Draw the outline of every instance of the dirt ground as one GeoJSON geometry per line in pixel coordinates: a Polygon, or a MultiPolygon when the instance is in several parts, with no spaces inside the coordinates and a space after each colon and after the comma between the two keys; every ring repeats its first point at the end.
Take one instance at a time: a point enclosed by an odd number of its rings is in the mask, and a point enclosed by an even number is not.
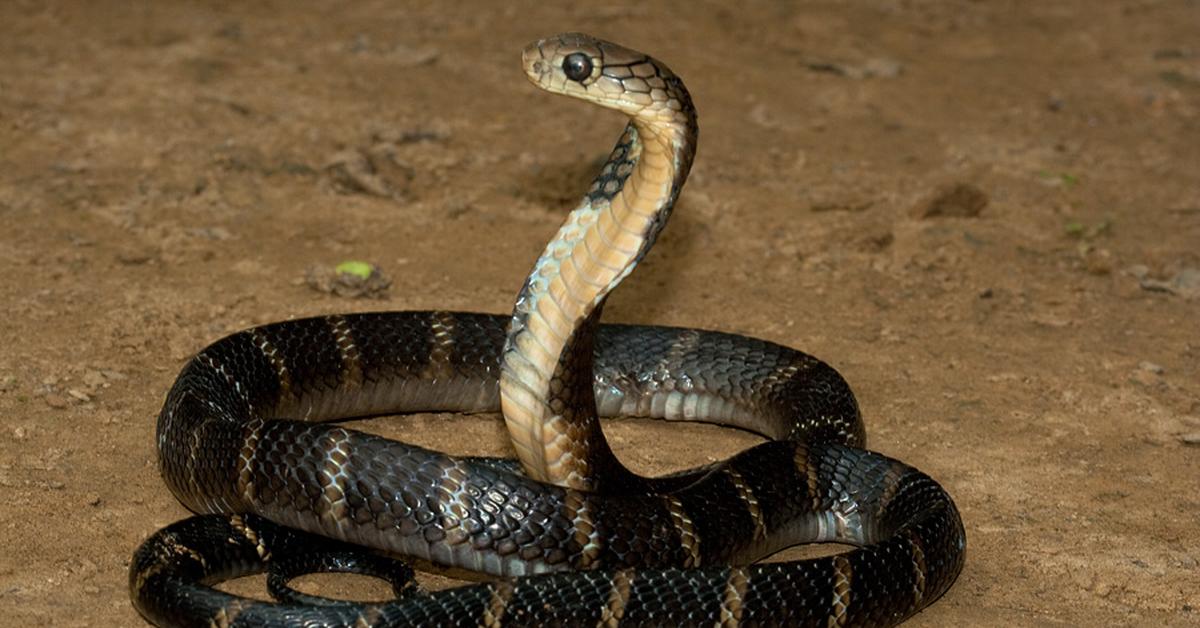
{"type": "MultiPolygon", "coordinates": [[[[918,466],[945,484],[962,511],[969,535],[967,567],[953,589],[913,625],[1197,625],[1200,619],[1200,4],[1190,1],[752,3],[732,9],[719,3],[342,3],[14,2],[0,4],[0,423],[0,606],[9,625],[138,626],[125,584],[129,556],[150,532],[187,515],[158,477],[152,436],[159,404],[186,357],[227,332],[277,319],[351,310],[434,308],[506,313],[526,271],[623,127],[619,116],[538,92],[519,70],[519,51],[528,40],[577,29],[651,52],[685,78],[701,111],[701,152],[674,218],[654,251],[610,301],[606,320],[704,327],[754,335],[802,348],[833,363],[857,389],[874,448],[918,466]],[[311,268],[350,259],[373,261],[393,282],[381,299],[350,299],[312,289],[304,279],[311,268]]],[[[660,472],[723,457],[755,440],[714,428],[613,421],[609,431],[621,456],[642,472],[660,472]]],[[[505,453],[495,417],[419,416],[384,420],[387,433],[452,452],[505,453]]]]}

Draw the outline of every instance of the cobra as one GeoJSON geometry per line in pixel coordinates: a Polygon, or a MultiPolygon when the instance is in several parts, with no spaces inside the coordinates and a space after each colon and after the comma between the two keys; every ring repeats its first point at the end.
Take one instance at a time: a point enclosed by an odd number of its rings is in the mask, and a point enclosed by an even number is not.
{"type": "Polygon", "coordinates": [[[522,54],[526,75],[542,89],[620,111],[630,119],[608,161],[534,266],[510,316],[447,312],[400,312],[326,316],[258,326],[219,340],[191,358],[168,394],[156,430],[161,472],[170,490],[197,515],[155,533],[137,550],[130,568],[131,597],[142,616],[159,625],[277,626],[534,625],[885,625],[897,623],[937,599],[954,582],[964,562],[965,532],[949,495],[932,478],[897,460],[864,450],[864,430],[856,401],[844,379],[830,366],[804,353],[752,338],[696,329],[598,324],[605,298],[645,255],[668,218],[691,166],[697,139],[696,112],[683,82],[664,65],[644,54],[573,32],[533,43],[522,54]],[[614,415],[710,422],[754,431],[770,439],[723,462],[661,478],[643,478],[622,467],[605,440],[597,417],[614,415]],[[502,408],[519,461],[451,456],[336,425],[337,419],[419,411],[493,411],[502,408]],[[292,576],[314,570],[357,571],[391,580],[397,599],[372,603],[329,600],[301,594],[287,584],[292,576]],[[444,591],[424,592],[389,554],[492,576],[491,580],[444,591]],[[265,571],[275,602],[244,599],[213,588],[220,580],[265,571]],[[784,547],[815,541],[854,545],[843,553],[808,560],[755,563],[784,547]]]}

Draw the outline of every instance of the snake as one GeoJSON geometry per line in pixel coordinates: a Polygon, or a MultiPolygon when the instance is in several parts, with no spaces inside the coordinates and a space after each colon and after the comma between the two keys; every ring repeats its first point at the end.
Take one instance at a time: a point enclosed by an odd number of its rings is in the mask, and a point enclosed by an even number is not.
{"type": "Polygon", "coordinates": [[[939,598],[954,583],[965,561],[965,531],[953,499],[933,478],[900,461],[865,449],[865,431],[857,400],[835,368],[798,350],[747,336],[688,328],[600,323],[605,299],[647,254],[675,205],[695,155],[698,132],[695,105],[680,79],[663,63],[642,53],[576,32],[532,42],[522,53],[525,75],[539,88],[623,113],[628,123],[603,168],[535,263],[508,315],[439,311],[336,314],[261,325],[225,337],[198,352],[183,367],[158,416],[156,438],[160,471],[169,489],[195,515],[155,532],[135,551],[129,570],[130,599],[147,621],[162,626],[648,626],[889,625],[901,622],[939,598]],[[642,477],[623,466],[605,440],[599,418],[612,416],[707,422],[759,433],[765,441],[720,462],[659,477],[642,477]],[[342,426],[341,419],[416,412],[497,412],[503,414],[516,459],[454,456],[342,426]],[[324,571],[363,573],[390,582],[395,598],[376,601],[337,600],[300,592],[290,582],[299,575],[324,571]],[[401,556],[420,565],[471,575],[472,583],[438,592],[419,587],[401,556]],[[228,579],[265,572],[272,600],[239,597],[217,586],[228,579]],[[762,560],[800,543],[840,543],[843,551],[802,560],[762,560]]]}

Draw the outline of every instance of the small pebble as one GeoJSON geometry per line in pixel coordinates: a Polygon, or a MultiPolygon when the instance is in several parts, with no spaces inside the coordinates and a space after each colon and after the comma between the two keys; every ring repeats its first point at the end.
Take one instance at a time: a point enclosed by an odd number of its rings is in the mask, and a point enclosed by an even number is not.
{"type": "Polygon", "coordinates": [[[1193,432],[1185,434],[1179,436],[1179,439],[1182,444],[1189,446],[1200,446],[1200,432],[1193,432]]]}
{"type": "Polygon", "coordinates": [[[67,392],[68,395],[82,402],[87,402],[91,400],[90,396],[84,392],[77,389],[69,389],[67,392]]]}
{"type": "Polygon", "coordinates": [[[121,251],[116,254],[117,261],[122,264],[133,266],[145,264],[149,262],[153,259],[153,252],[147,249],[130,249],[121,251]]]}
{"type": "Polygon", "coordinates": [[[1200,299],[1200,268],[1184,268],[1171,277],[1165,280],[1159,280],[1151,277],[1148,269],[1143,265],[1135,265],[1126,269],[1127,273],[1137,278],[1142,289],[1150,291],[1164,292],[1180,296],[1188,300],[1200,299]]]}
{"type": "Polygon", "coordinates": [[[337,189],[345,193],[355,193],[387,198],[393,197],[395,193],[389,184],[376,170],[368,155],[360,150],[348,149],[337,153],[328,160],[324,167],[337,189]]]}
{"type": "Polygon", "coordinates": [[[1151,373],[1160,375],[1164,373],[1165,369],[1160,365],[1147,361],[1141,361],[1137,367],[1141,370],[1146,371],[1151,373]]]}
{"type": "Polygon", "coordinates": [[[49,407],[57,409],[63,409],[69,406],[68,400],[64,397],[55,393],[52,393],[45,395],[44,400],[49,407]]]}
{"type": "Polygon", "coordinates": [[[102,386],[106,383],[105,377],[99,370],[91,369],[84,373],[82,380],[85,385],[94,390],[102,386]]]}
{"type": "Polygon", "coordinates": [[[900,75],[903,71],[904,65],[900,62],[896,60],[888,58],[873,58],[866,61],[862,68],[864,77],[870,77],[893,78],[900,75]]]}
{"type": "Polygon", "coordinates": [[[28,434],[26,428],[21,426],[18,426],[12,430],[12,436],[14,440],[23,440],[27,438],[28,434]]]}
{"type": "Polygon", "coordinates": [[[1108,275],[1112,273],[1114,269],[1114,259],[1112,254],[1109,250],[1100,248],[1088,249],[1083,255],[1085,269],[1091,274],[1099,276],[1108,275]]]}
{"type": "Polygon", "coordinates": [[[956,183],[952,185],[943,186],[921,201],[914,209],[914,214],[920,218],[949,217],[969,218],[978,216],[988,205],[990,201],[989,196],[982,190],[976,186],[965,183],[956,183]]]}

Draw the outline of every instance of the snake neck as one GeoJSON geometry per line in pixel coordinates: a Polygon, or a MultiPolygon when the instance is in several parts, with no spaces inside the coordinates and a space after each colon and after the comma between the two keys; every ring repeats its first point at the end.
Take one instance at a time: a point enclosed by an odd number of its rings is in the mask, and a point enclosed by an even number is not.
{"type": "Polygon", "coordinates": [[[527,474],[537,480],[587,491],[611,490],[638,480],[620,464],[606,442],[599,424],[592,385],[592,340],[605,298],[648,252],[669,216],[691,166],[697,137],[695,112],[683,91],[682,109],[654,119],[633,118],[579,206],[572,211],[539,258],[518,296],[501,361],[501,405],[512,442],[527,474]]]}

